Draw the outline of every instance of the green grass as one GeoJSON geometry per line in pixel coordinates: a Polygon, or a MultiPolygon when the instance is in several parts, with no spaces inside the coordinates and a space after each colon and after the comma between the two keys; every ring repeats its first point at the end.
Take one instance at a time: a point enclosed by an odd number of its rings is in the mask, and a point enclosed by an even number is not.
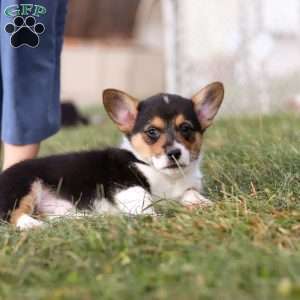
{"type": "MultiPolygon", "coordinates": [[[[246,119],[230,119],[219,121],[207,132],[203,169],[205,173],[206,194],[217,203],[215,207],[206,211],[189,212],[174,204],[161,207],[165,215],[157,218],[145,217],[130,218],[120,217],[94,217],[83,220],[65,221],[48,227],[27,232],[18,232],[6,225],[0,226],[0,299],[123,299],[219,299],[226,300],[239,299],[300,299],[300,291],[300,120],[296,116],[287,115],[270,117],[246,119]]],[[[104,121],[102,125],[62,131],[43,145],[42,155],[98,147],[117,143],[119,135],[110,122],[104,121]]]]}

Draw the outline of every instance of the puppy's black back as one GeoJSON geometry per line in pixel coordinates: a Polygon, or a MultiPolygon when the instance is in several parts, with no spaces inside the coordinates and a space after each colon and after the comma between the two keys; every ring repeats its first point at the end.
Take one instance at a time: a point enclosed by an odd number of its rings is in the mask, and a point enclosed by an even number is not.
{"type": "Polygon", "coordinates": [[[22,162],[17,164],[3,172],[0,176],[0,218],[6,218],[13,209],[18,206],[19,201],[30,192],[31,186],[34,181],[39,180],[63,197],[77,204],[78,209],[90,208],[92,198],[103,196],[113,202],[113,196],[116,191],[135,185],[142,186],[149,191],[150,187],[146,179],[133,164],[138,161],[132,153],[125,150],[111,148],[100,151],[93,151],[51,156],[22,162]]]}

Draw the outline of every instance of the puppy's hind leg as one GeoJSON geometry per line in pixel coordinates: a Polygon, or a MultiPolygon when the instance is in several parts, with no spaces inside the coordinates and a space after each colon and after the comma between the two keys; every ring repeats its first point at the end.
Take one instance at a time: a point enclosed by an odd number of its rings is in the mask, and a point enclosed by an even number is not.
{"type": "Polygon", "coordinates": [[[36,199],[35,200],[35,196],[30,193],[22,198],[19,203],[18,207],[12,212],[10,219],[10,223],[16,226],[17,229],[23,230],[30,229],[36,227],[42,226],[44,223],[41,221],[37,220],[31,216],[34,212],[36,199]]]}
{"type": "Polygon", "coordinates": [[[45,223],[43,222],[38,220],[26,214],[22,214],[18,219],[18,220],[15,225],[16,225],[16,228],[23,230],[32,229],[36,227],[40,227],[45,223]]]}

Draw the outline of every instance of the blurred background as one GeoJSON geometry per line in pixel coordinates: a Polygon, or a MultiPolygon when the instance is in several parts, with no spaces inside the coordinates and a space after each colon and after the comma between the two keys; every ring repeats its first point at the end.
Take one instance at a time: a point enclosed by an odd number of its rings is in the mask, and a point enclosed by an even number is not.
{"type": "Polygon", "coordinates": [[[117,0],[70,0],[65,42],[62,59],[62,99],[73,99],[79,106],[91,106],[100,103],[102,89],[110,87],[120,89],[141,98],[160,92],[179,93],[188,98],[207,83],[218,80],[224,82],[226,90],[226,100],[223,107],[223,114],[240,114],[269,113],[292,110],[300,110],[300,84],[300,0],[228,0],[224,1],[214,0],[117,0]]]}

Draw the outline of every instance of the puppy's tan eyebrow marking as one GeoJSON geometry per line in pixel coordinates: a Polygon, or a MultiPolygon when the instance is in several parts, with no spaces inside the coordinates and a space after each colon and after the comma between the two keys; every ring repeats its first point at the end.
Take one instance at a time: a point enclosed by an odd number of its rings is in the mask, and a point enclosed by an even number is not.
{"type": "Polygon", "coordinates": [[[175,122],[175,126],[177,127],[181,126],[179,125],[182,124],[185,120],[184,116],[181,114],[177,116],[176,115],[175,122]]]}
{"type": "Polygon", "coordinates": [[[149,125],[154,127],[158,129],[164,129],[166,125],[164,120],[159,117],[154,117],[149,123],[149,125]]]}
{"type": "Polygon", "coordinates": [[[166,104],[169,104],[170,101],[168,96],[167,95],[163,95],[163,99],[166,104]]]}
{"type": "Polygon", "coordinates": [[[181,114],[177,116],[176,115],[175,122],[175,126],[178,127],[183,123],[189,123],[191,125],[193,124],[188,120],[181,114]]]}

